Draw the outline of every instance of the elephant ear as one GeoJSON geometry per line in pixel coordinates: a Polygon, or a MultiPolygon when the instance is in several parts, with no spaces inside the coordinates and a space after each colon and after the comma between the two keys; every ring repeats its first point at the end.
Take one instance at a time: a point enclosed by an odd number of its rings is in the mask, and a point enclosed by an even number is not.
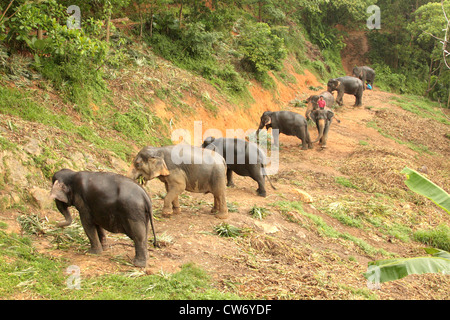
{"type": "MultiPolygon", "coordinates": [[[[206,138],[205,138],[203,143],[202,146],[203,148],[207,148],[209,146],[215,141],[215,137],[210,136],[206,138]]],[[[212,148],[211,146],[210,148],[212,148]]]]}
{"type": "Polygon", "coordinates": [[[150,160],[154,163],[153,164],[155,169],[154,174],[154,176],[166,176],[170,175],[170,172],[163,158],[161,157],[155,157],[150,160]]]}
{"type": "Polygon", "coordinates": [[[313,122],[316,122],[316,117],[318,110],[313,110],[309,115],[309,116],[313,122]]]}
{"type": "Polygon", "coordinates": [[[334,113],[330,110],[328,110],[327,113],[327,118],[330,122],[334,116],[334,113]]]}
{"type": "Polygon", "coordinates": [[[64,184],[65,183],[58,181],[60,180],[55,180],[54,185],[53,183],[52,189],[50,194],[50,198],[58,200],[62,202],[66,203],[70,202],[68,196],[70,191],[69,187],[64,184]]]}
{"type": "Polygon", "coordinates": [[[336,80],[336,88],[340,87],[341,83],[339,80],[336,80]]]}

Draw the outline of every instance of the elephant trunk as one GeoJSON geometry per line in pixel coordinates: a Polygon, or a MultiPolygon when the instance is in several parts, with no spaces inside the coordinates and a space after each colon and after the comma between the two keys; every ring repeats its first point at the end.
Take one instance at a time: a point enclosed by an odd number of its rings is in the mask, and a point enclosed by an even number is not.
{"type": "Polygon", "coordinates": [[[56,201],[56,205],[58,209],[63,215],[66,221],[58,223],[57,227],[66,227],[72,224],[72,218],[69,210],[67,205],[59,201],[56,201]]]}
{"type": "Polygon", "coordinates": [[[265,125],[265,123],[262,119],[260,123],[260,124],[256,132],[256,140],[258,144],[259,142],[259,133],[263,128],[265,125]]]}
{"type": "Polygon", "coordinates": [[[319,135],[317,139],[313,141],[312,142],[312,143],[316,143],[316,142],[320,141],[320,140],[323,136],[324,131],[325,127],[325,119],[319,119],[317,122],[319,131],[319,135]]]}

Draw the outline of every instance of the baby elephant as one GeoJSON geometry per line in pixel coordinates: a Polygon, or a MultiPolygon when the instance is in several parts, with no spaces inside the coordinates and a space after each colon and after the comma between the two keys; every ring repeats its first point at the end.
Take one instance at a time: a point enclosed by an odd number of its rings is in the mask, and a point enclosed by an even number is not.
{"type": "MultiPolygon", "coordinates": [[[[234,186],[232,179],[233,170],[237,174],[243,176],[249,176],[258,183],[257,194],[263,197],[266,197],[265,182],[264,178],[266,174],[264,165],[268,162],[264,153],[256,144],[241,139],[233,138],[220,138],[208,137],[203,142],[202,147],[216,151],[225,158],[227,166],[227,186],[234,186]]],[[[274,188],[269,178],[268,179],[273,189],[274,188]]]]}
{"type": "Polygon", "coordinates": [[[164,199],[164,204],[162,214],[164,216],[170,216],[171,210],[175,214],[180,213],[180,207],[178,196],[186,190],[191,192],[202,193],[212,193],[214,196],[214,206],[211,212],[216,213],[216,217],[223,219],[228,218],[228,210],[226,200],[226,165],[225,161],[221,155],[213,151],[189,145],[179,144],[180,145],[161,147],[144,147],[135,158],[132,165],[129,177],[135,180],[140,178],[145,182],[154,178],[157,178],[164,183],[167,193],[164,199]]]}
{"type": "Polygon", "coordinates": [[[114,233],[124,233],[134,241],[135,247],[135,257],[133,262],[136,267],[145,267],[148,255],[147,250],[147,242],[150,222],[154,238],[154,243],[156,247],[156,237],[153,222],[151,201],[145,190],[131,179],[117,174],[104,172],[91,172],[85,171],[77,172],[67,169],[62,169],[54,174],[52,181],[53,186],[50,195],[55,201],[57,208],[63,215],[66,221],[59,224],[60,228],[72,224],[72,218],[68,208],[73,205],[79,212],[80,219],[85,232],[89,239],[92,248],[87,252],[94,254],[100,254],[106,247],[106,239],[105,230],[114,233]]]}

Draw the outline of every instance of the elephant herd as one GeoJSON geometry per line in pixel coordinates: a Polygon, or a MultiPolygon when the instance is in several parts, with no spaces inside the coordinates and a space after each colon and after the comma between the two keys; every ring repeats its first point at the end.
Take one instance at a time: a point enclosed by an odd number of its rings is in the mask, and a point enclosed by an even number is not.
{"type": "MultiPolygon", "coordinates": [[[[149,231],[153,234],[155,247],[157,243],[153,219],[151,198],[141,185],[157,177],[164,184],[167,191],[161,215],[168,216],[180,213],[179,195],[185,191],[197,193],[211,193],[215,199],[211,212],[221,219],[228,219],[228,209],[226,199],[226,188],[233,185],[232,173],[250,177],[258,183],[257,195],[266,197],[265,177],[275,190],[265,169],[267,162],[265,153],[255,144],[242,139],[207,137],[201,147],[183,144],[159,147],[146,146],[135,156],[127,177],[115,173],[82,171],[78,172],[67,169],[62,169],[53,175],[50,196],[55,202],[57,208],[66,220],[57,225],[61,227],[69,226],[73,221],[68,207],[74,206],[78,210],[82,226],[90,242],[91,247],[88,253],[99,254],[106,248],[106,231],[125,234],[133,240],[135,248],[134,266],[145,267],[148,259],[147,245],[149,231]]],[[[256,132],[257,138],[261,129],[273,129],[275,147],[279,145],[278,137],[279,133],[298,137],[302,142],[302,150],[311,149],[313,143],[318,142],[325,148],[329,129],[334,114],[330,108],[334,103],[333,90],[338,92],[336,102],[341,105],[343,94],[353,94],[356,99],[355,106],[361,106],[365,82],[373,85],[374,71],[367,67],[357,67],[353,72],[354,77],[347,76],[328,80],[328,91],[309,97],[305,116],[290,111],[264,112],[261,117],[259,126],[256,132]],[[313,142],[309,136],[307,118],[316,122],[319,137],[313,142]],[[327,108],[318,108],[318,100],[325,100],[327,108]]]]}

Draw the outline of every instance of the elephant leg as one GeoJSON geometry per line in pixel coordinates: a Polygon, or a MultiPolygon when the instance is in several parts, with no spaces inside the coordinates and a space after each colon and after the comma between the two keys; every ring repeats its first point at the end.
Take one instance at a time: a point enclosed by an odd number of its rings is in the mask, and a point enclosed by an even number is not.
{"type": "Polygon", "coordinates": [[[343,101],[344,91],[342,90],[337,92],[339,93],[338,94],[336,98],[336,103],[341,106],[343,105],[343,101]]]}
{"type": "Polygon", "coordinates": [[[89,210],[85,209],[79,211],[80,219],[84,230],[90,242],[91,246],[91,247],[88,252],[88,253],[93,254],[101,254],[103,250],[102,244],[100,240],[97,225],[93,223],[89,210]]]}
{"type": "Polygon", "coordinates": [[[264,176],[260,175],[257,177],[253,179],[258,183],[258,189],[256,190],[258,195],[262,197],[266,197],[265,181],[264,176]]]}
{"type": "Polygon", "coordinates": [[[233,181],[233,171],[231,169],[227,168],[227,186],[232,187],[236,186],[235,185],[233,181]]]}
{"type": "Polygon", "coordinates": [[[220,190],[214,193],[214,207],[211,212],[215,213],[216,218],[224,219],[228,218],[229,215],[228,210],[225,193],[225,188],[224,190],[220,190]]]}
{"type": "Polygon", "coordinates": [[[297,135],[298,138],[301,139],[302,143],[302,150],[307,150],[309,146],[308,145],[306,137],[306,128],[305,126],[301,126],[297,135]]]}
{"type": "Polygon", "coordinates": [[[361,92],[358,92],[355,96],[355,106],[360,106],[362,105],[362,90],[360,90],[361,92]]]}
{"type": "Polygon", "coordinates": [[[328,140],[328,134],[330,126],[330,122],[328,121],[327,121],[323,134],[323,136],[320,141],[321,146],[322,148],[326,148],[327,138],[328,140]]]}
{"type": "Polygon", "coordinates": [[[173,214],[180,214],[181,212],[179,201],[179,199],[177,195],[174,200],[172,202],[173,214]]]}
{"type": "Polygon", "coordinates": [[[147,225],[141,221],[130,221],[126,234],[133,240],[135,247],[135,256],[133,260],[133,264],[137,267],[145,267],[147,262],[148,254],[147,248],[148,230],[147,225]]]}
{"type": "Polygon", "coordinates": [[[97,225],[98,226],[96,226],[99,239],[103,250],[107,250],[108,248],[107,244],[106,243],[106,234],[105,230],[101,227],[97,225]]]}
{"type": "Polygon", "coordinates": [[[307,141],[308,149],[312,149],[313,147],[311,138],[307,127],[306,126],[305,132],[306,130],[306,139],[307,141]]]}
{"type": "Polygon", "coordinates": [[[173,213],[180,213],[179,208],[177,211],[175,208],[179,207],[178,195],[182,193],[185,189],[185,184],[184,186],[180,186],[176,185],[178,186],[168,186],[169,189],[164,199],[164,204],[162,212],[162,215],[167,217],[171,215],[173,209],[173,213]]]}

